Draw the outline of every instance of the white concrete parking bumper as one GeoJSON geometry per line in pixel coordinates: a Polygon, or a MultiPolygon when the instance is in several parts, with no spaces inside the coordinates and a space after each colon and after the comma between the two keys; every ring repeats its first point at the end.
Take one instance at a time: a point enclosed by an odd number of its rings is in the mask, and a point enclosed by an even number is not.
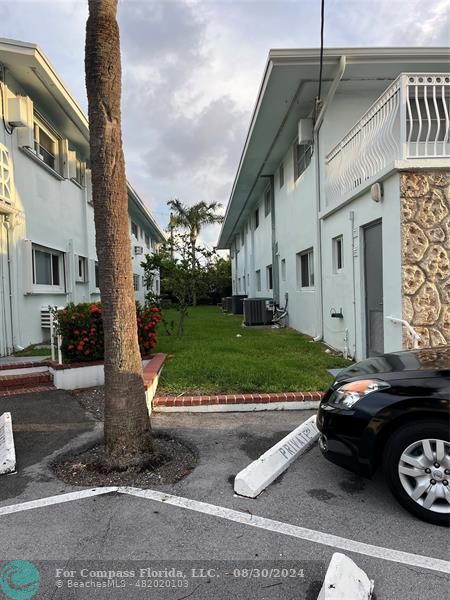
{"type": "Polygon", "coordinates": [[[301,455],[308,451],[317,441],[319,437],[319,432],[316,425],[316,416],[314,415],[307,420],[244,469],[235,477],[234,486],[234,490],[237,494],[251,498],[255,498],[257,496],[283,472],[287,469],[292,462],[301,455]]]}
{"type": "Polygon", "coordinates": [[[13,435],[11,413],[7,412],[0,415],[0,475],[10,473],[15,471],[16,460],[13,435]]]}
{"type": "Polygon", "coordinates": [[[368,600],[372,598],[373,586],[373,581],[368,578],[365,572],[356,565],[350,558],[343,554],[339,553],[334,553],[326,573],[324,582],[317,600],[368,600]]]}

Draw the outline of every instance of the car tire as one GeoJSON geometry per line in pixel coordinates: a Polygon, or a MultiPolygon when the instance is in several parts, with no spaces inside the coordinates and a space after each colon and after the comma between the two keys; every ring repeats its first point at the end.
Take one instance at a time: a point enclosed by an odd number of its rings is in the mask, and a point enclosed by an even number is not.
{"type": "MultiPolygon", "coordinates": [[[[420,474],[420,478],[400,474],[400,467],[410,467],[404,460],[405,456],[409,457],[410,448],[414,461],[414,452],[419,452],[418,456],[421,462],[431,460],[424,455],[420,455],[422,440],[441,440],[450,444],[450,434],[448,425],[444,422],[430,420],[411,423],[394,431],[389,438],[384,448],[383,455],[383,469],[386,480],[393,495],[404,508],[414,515],[427,522],[444,526],[450,526],[450,512],[439,512],[439,509],[447,510],[445,501],[439,498],[430,509],[421,505],[432,486],[436,486],[436,493],[444,493],[443,483],[446,479],[433,479],[434,483],[430,483],[434,472],[441,477],[444,465],[440,465],[440,471],[433,471],[433,465],[427,467],[432,473],[425,475],[425,471],[420,474]],[[421,486],[427,485],[421,498],[417,500],[412,498],[410,494],[414,495],[414,490],[417,489],[416,494],[420,493],[419,481],[421,486]],[[405,488],[405,484],[408,488],[409,492],[405,488]],[[441,486],[439,491],[437,485],[441,486]]],[[[436,457],[437,449],[431,441],[432,456],[436,457]]],[[[422,469],[414,466],[410,470],[416,473],[422,469]]],[[[450,490],[450,475],[446,486],[450,490]]]]}

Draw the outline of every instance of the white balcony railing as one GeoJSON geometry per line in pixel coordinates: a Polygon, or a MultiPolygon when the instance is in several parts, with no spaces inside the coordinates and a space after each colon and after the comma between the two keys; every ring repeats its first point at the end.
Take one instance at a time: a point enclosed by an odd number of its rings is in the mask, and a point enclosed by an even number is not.
{"type": "Polygon", "coordinates": [[[338,144],[329,153],[326,158],[326,187],[327,205],[332,204],[362,188],[396,160],[440,158],[450,158],[450,74],[429,74],[401,74],[385,91],[338,144]]]}

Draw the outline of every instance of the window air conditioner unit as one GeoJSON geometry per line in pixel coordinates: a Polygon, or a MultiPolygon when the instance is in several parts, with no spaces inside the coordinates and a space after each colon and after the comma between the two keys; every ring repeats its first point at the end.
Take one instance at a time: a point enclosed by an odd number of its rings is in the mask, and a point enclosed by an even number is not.
{"type": "Polygon", "coordinates": [[[28,114],[28,106],[29,98],[22,96],[16,96],[16,97],[8,99],[8,111],[7,115],[9,124],[14,127],[27,127],[29,123],[28,114]]]}
{"type": "Polygon", "coordinates": [[[50,329],[50,310],[48,306],[42,306],[41,309],[40,313],[41,321],[41,328],[46,329],[50,329]]]}
{"type": "Polygon", "coordinates": [[[298,125],[298,145],[306,145],[310,144],[313,140],[313,121],[309,117],[304,119],[300,119],[298,125]]]}
{"type": "MultiPolygon", "coordinates": [[[[41,328],[44,329],[50,329],[50,315],[51,313],[50,308],[47,304],[47,306],[41,306],[40,314],[41,328]]],[[[61,310],[65,307],[60,307],[54,306],[53,308],[57,310],[61,310]]]]}
{"type": "Polygon", "coordinates": [[[143,247],[141,246],[134,246],[134,254],[137,255],[142,255],[143,253],[143,247]]]}

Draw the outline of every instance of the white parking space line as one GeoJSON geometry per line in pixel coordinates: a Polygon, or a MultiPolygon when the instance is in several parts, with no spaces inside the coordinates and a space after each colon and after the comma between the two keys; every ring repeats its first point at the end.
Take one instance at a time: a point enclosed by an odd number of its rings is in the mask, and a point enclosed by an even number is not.
{"type": "Polygon", "coordinates": [[[450,562],[432,557],[424,556],[369,544],[298,526],[210,504],[157,491],[128,487],[100,487],[63,494],[12,505],[0,507],[0,516],[7,515],[37,508],[41,508],[101,495],[117,492],[122,494],[162,503],[235,522],[241,524],[335,548],[383,560],[450,574],[450,562]]]}
{"type": "Polygon", "coordinates": [[[17,504],[0,507],[0,516],[16,513],[37,508],[41,508],[82,499],[94,496],[102,495],[118,491],[118,487],[100,487],[52,496],[35,500],[25,502],[17,504]]]}
{"type": "Polygon", "coordinates": [[[424,556],[368,544],[322,532],[269,519],[198,501],[150,490],[143,490],[135,488],[118,488],[119,492],[142,498],[156,501],[201,513],[206,514],[253,527],[286,535],[300,539],[367,556],[388,561],[450,574],[450,562],[432,557],[424,556]]]}

